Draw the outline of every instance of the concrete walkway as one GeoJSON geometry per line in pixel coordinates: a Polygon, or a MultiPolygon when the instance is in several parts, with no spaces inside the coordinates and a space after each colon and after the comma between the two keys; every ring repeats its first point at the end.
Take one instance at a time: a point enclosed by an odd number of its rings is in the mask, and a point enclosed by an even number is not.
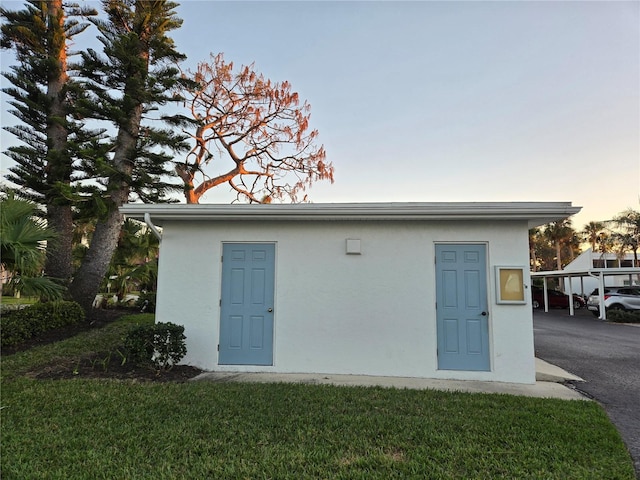
{"type": "Polygon", "coordinates": [[[379,386],[391,388],[427,389],[481,393],[493,393],[517,395],[522,396],[571,400],[589,400],[578,392],[561,383],[567,381],[583,381],[582,379],[554,365],[548,363],[540,359],[536,359],[536,384],[522,384],[480,381],[466,381],[397,377],[386,377],[355,375],[310,374],[250,373],[208,372],[196,376],[193,381],[228,382],[328,384],[347,386],[379,386]]]}

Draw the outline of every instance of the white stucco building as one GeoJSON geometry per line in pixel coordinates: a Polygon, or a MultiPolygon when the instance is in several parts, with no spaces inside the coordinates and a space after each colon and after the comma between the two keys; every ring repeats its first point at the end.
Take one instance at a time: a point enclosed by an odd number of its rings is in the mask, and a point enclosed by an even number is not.
{"type": "MultiPolygon", "coordinates": [[[[623,272],[616,275],[607,275],[605,286],[614,286],[637,285],[640,281],[637,274],[629,273],[625,274],[623,269],[631,269],[635,267],[633,253],[627,253],[622,256],[615,253],[607,253],[595,252],[590,248],[583,252],[564,268],[563,271],[569,273],[591,271],[596,270],[623,272]]],[[[599,285],[599,279],[595,276],[586,275],[581,277],[572,277],[571,291],[588,295],[599,285]]],[[[565,291],[569,291],[568,278],[563,278],[565,291]]]]}
{"type": "Polygon", "coordinates": [[[125,205],[121,210],[126,215],[162,227],[156,321],[184,324],[188,353],[183,362],[206,370],[236,372],[284,372],[374,375],[535,383],[535,371],[529,267],[528,229],[575,214],[581,209],[564,202],[502,203],[420,203],[244,205],[125,205]]]}

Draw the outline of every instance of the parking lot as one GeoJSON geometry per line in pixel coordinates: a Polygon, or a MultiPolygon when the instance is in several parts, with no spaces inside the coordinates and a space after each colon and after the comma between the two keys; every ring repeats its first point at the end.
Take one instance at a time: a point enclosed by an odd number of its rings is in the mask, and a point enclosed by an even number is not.
{"type": "Polygon", "coordinates": [[[586,382],[574,383],[575,388],[599,402],[604,408],[620,432],[634,459],[636,470],[640,476],[640,324],[630,325],[607,322],[598,319],[585,309],[578,310],[573,318],[566,309],[554,309],[546,313],[540,310],[534,311],[534,332],[536,356],[560,367],[582,378],[586,382]]]}

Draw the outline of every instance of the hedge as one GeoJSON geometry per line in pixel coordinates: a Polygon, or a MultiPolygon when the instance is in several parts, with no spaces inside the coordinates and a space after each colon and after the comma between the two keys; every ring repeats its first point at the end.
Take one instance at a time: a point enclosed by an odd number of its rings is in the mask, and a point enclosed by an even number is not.
{"type": "Polygon", "coordinates": [[[137,365],[151,365],[158,369],[167,370],[180,361],[186,354],[186,347],[184,331],[184,326],[174,324],[169,322],[165,323],[160,322],[152,325],[137,325],[130,329],[124,340],[124,347],[127,357],[127,361],[137,365]]]}
{"type": "Polygon", "coordinates": [[[15,346],[31,338],[42,334],[50,330],[85,321],[85,314],[79,303],[68,301],[54,301],[56,302],[38,303],[25,308],[4,313],[0,319],[0,343],[2,347],[15,346]]]}
{"type": "Polygon", "coordinates": [[[607,320],[617,323],[640,323],[640,311],[611,310],[607,310],[607,320]]]}

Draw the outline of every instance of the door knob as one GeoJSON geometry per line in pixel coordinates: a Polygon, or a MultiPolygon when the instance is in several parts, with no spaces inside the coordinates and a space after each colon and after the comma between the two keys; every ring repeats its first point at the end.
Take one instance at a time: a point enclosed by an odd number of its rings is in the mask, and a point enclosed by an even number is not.
{"type": "Polygon", "coordinates": [[[489,314],[485,311],[484,311],[482,312],[481,313],[482,316],[486,316],[489,314]]]}
{"type": "Polygon", "coordinates": [[[268,312],[273,312],[273,308],[268,308],[268,312]]]}

